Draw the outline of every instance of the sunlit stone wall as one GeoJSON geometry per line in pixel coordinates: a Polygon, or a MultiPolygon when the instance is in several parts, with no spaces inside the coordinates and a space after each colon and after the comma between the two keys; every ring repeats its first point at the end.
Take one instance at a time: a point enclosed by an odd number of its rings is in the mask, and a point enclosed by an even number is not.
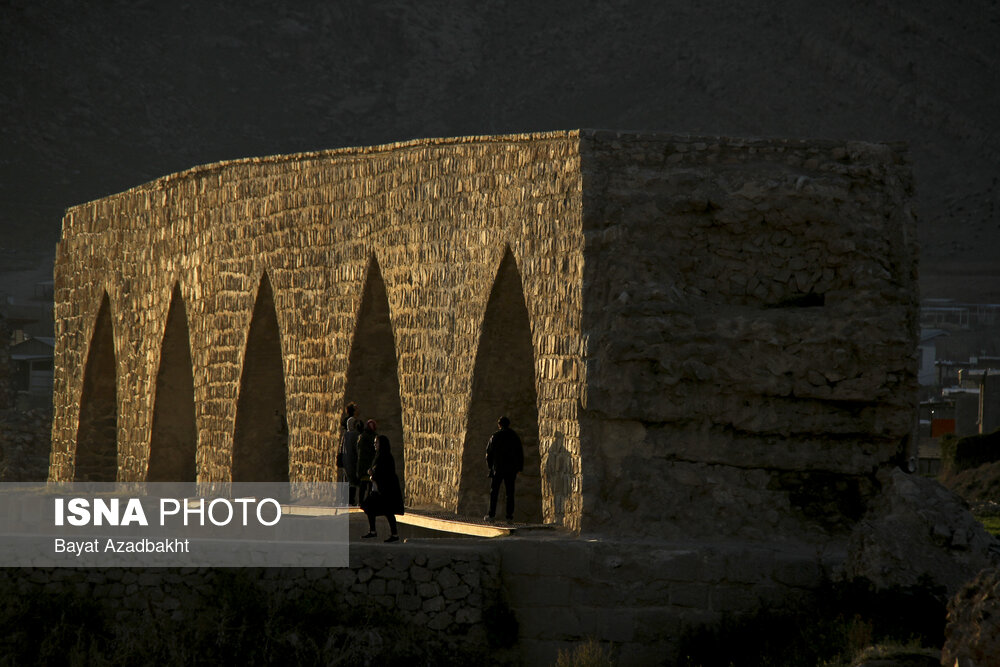
{"type": "MultiPolygon", "coordinates": [[[[522,284],[528,321],[506,323],[530,331],[529,366],[538,393],[535,465],[545,469],[545,518],[578,527],[580,503],[577,414],[581,377],[566,371],[580,368],[582,249],[578,133],[553,134],[418,141],[378,147],[237,161],[194,168],[70,210],[65,217],[56,268],[58,340],[51,478],[74,479],[78,433],[92,427],[80,421],[81,407],[101,398],[84,394],[84,377],[101,302],[107,293],[116,363],[117,465],[110,478],[140,480],[146,478],[156,404],[161,401],[181,402],[185,392],[193,392],[197,479],[229,479],[244,438],[246,451],[283,447],[279,412],[286,416],[289,478],[332,480],[344,400],[357,400],[362,417],[378,420],[380,432],[389,434],[404,475],[409,504],[456,508],[477,346],[488,300],[502,260],[509,248],[522,284]],[[167,316],[176,285],[186,313],[192,368],[190,387],[181,382],[158,382],[167,316]],[[352,345],[373,347],[371,332],[381,329],[393,349],[368,349],[352,361],[352,345]],[[239,418],[242,393],[275,392],[266,407],[248,399],[245,417],[239,418]],[[260,344],[253,343],[255,305],[260,305],[260,344]],[[260,370],[279,353],[281,374],[260,370]],[[277,323],[278,340],[268,340],[268,317],[277,323]],[[546,455],[558,433],[559,447],[554,458],[546,455]],[[360,321],[361,315],[388,319],[373,323],[360,321]]],[[[480,453],[480,467],[469,472],[480,486],[486,486],[485,446],[499,413],[469,436],[480,453]]],[[[161,447],[184,445],[165,437],[161,447]]]]}
{"type": "Polygon", "coordinates": [[[838,531],[853,522],[873,492],[872,472],[893,462],[906,446],[915,386],[915,247],[908,167],[891,147],[850,143],[714,139],[577,131],[435,140],[230,162],[194,168],[68,211],[56,265],[57,341],[51,479],[334,479],[342,406],[349,399],[392,440],[409,505],[482,514],[487,482],[482,450],[499,414],[509,413],[529,452],[516,517],[560,523],[570,528],[650,534],[760,537],[838,531]]]}

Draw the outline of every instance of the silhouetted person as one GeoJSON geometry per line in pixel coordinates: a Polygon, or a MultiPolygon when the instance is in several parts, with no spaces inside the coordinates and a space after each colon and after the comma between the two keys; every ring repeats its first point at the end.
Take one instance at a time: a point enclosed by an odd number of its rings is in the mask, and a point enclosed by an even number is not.
{"type": "Polygon", "coordinates": [[[360,435],[357,442],[357,464],[356,468],[359,486],[358,499],[359,505],[364,501],[371,489],[371,480],[369,470],[373,463],[375,455],[375,446],[377,431],[377,425],[375,420],[369,419],[366,423],[363,431],[360,435]]]}
{"type": "Polygon", "coordinates": [[[352,427],[343,433],[341,453],[342,452],[343,467],[349,486],[349,505],[355,505],[359,502],[359,487],[360,481],[358,475],[358,441],[364,429],[364,424],[358,419],[351,417],[348,422],[352,427]]]}
{"type": "Polygon", "coordinates": [[[510,421],[505,415],[498,419],[499,430],[492,435],[486,448],[486,460],[490,473],[491,483],[489,513],[484,519],[491,522],[495,517],[497,501],[501,484],[505,486],[506,506],[506,519],[512,521],[514,513],[515,483],[517,473],[523,470],[523,448],[519,437],[510,427],[510,421]]]}
{"type": "Polygon", "coordinates": [[[345,412],[341,420],[341,431],[346,432],[352,430],[353,426],[352,420],[356,412],[356,404],[353,402],[349,402],[345,408],[345,412]]]}
{"type": "Polygon", "coordinates": [[[377,537],[375,520],[377,516],[386,516],[390,530],[390,536],[385,542],[395,542],[399,540],[395,515],[404,513],[403,499],[398,478],[395,471],[395,462],[391,453],[389,438],[384,435],[378,435],[376,441],[376,455],[368,472],[372,482],[372,490],[360,505],[367,515],[370,531],[362,538],[372,538],[377,537]]]}
{"type": "Polygon", "coordinates": [[[287,448],[288,440],[288,425],[285,415],[280,411],[276,409],[274,412],[274,420],[275,440],[278,446],[278,449],[287,448]]]}

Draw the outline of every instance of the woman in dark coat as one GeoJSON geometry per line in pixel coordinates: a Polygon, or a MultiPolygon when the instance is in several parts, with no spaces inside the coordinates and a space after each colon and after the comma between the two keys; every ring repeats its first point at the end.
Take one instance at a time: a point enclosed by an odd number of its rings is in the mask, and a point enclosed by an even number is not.
{"type": "Polygon", "coordinates": [[[369,531],[363,538],[377,538],[375,518],[380,515],[386,516],[391,533],[386,542],[395,542],[399,540],[395,515],[404,513],[403,499],[398,478],[395,471],[395,462],[391,452],[389,438],[384,435],[378,435],[375,444],[376,455],[369,471],[372,482],[372,491],[361,505],[367,516],[369,524],[369,531]]]}
{"type": "Polygon", "coordinates": [[[344,432],[341,449],[343,465],[349,486],[349,501],[351,505],[355,505],[359,502],[361,482],[359,478],[357,469],[358,459],[358,441],[364,429],[363,423],[356,418],[349,421],[351,428],[344,432]]]}

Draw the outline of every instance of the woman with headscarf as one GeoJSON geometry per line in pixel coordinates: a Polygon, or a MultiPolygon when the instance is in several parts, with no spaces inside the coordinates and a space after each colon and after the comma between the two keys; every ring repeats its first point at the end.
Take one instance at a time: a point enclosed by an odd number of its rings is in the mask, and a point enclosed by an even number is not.
{"type": "Polygon", "coordinates": [[[368,518],[369,532],[363,538],[377,538],[375,518],[379,515],[386,516],[390,530],[390,536],[385,542],[399,542],[395,514],[403,515],[404,511],[403,499],[398,478],[395,469],[395,462],[391,452],[389,438],[384,435],[378,435],[375,445],[376,451],[374,460],[368,472],[372,481],[372,491],[361,505],[368,518]]]}

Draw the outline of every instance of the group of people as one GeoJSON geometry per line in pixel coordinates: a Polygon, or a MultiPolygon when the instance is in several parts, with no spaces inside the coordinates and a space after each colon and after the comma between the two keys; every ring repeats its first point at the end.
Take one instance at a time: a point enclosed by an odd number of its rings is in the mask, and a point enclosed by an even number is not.
{"type": "Polygon", "coordinates": [[[368,539],[377,537],[375,520],[377,516],[386,516],[390,530],[390,535],[386,542],[399,542],[396,514],[404,514],[403,498],[388,437],[377,433],[377,423],[373,418],[363,422],[357,415],[357,405],[349,403],[341,423],[342,437],[338,466],[342,467],[349,484],[349,505],[359,505],[368,518],[369,532],[361,537],[368,539]]]}
{"type": "MultiPolygon", "coordinates": [[[[373,418],[362,423],[355,403],[348,403],[341,423],[342,437],[340,454],[336,463],[344,470],[349,486],[349,505],[359,505],[368,518],[369,532],[361,537],[367,539],[377,537],[375,520],[377,516],[386,516],[391,533],[386,542],[399,542],[396,515],[404,514],[403,499],[388,436],[377,434],[377,423],[373,418]]],[[[506,499],[506,520],[513,520],[516,475],[523,470],[524,458],[522,444],[518,435],[510,426],[509,417],[501,416],[498,421],[498,430],[492,434],[486,449],[486,461],[491,480],[489,511],[483,519],[491,523],[495,518],[500,487],[504,486],[506,499]]]]}

